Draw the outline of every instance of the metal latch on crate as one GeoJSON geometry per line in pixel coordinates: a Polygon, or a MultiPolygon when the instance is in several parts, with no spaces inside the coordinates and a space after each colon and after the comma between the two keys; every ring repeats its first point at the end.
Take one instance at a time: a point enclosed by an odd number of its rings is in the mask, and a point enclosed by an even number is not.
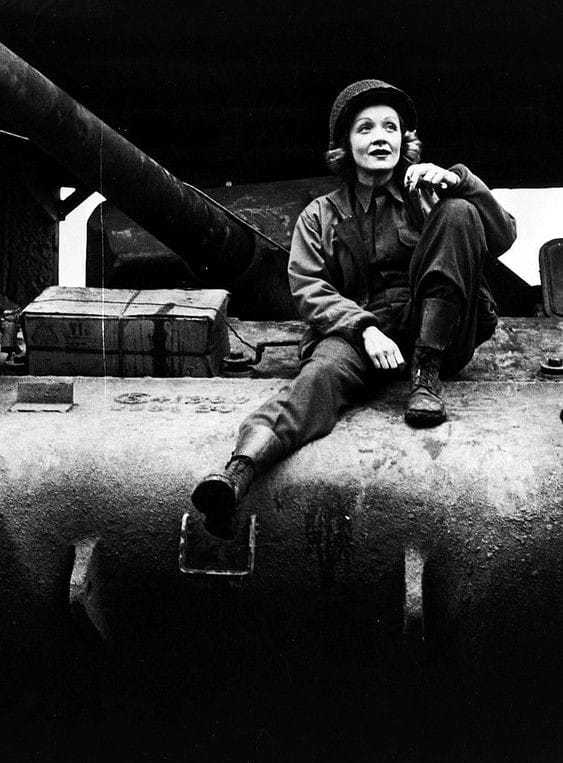
{"type": "Polygon", "coordinates": [[[211,535],[204,529],[201,520],[187,511],[183,516],[180,535],[179,564],[180,572],[193,577],[207,579],[220,578],[232,581],[241,581],[253,573],[255,560],[257,519],[254,513],[248,519],[247,527],[240,540],[238,535],[234,540],[226,542],[211,535]]]}
{"type": "Polygon", "coordinates": [[[73,382],[46,380],[34,380],[32,381],[18,381],[16,402],[10,407],[9,411],[22,412],[68,412],[74,405],[73,390],[73,382]]]}

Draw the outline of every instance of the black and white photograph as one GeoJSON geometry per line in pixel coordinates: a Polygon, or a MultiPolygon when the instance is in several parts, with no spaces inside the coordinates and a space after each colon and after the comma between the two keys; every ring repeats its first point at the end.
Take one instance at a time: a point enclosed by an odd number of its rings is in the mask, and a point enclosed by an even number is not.
{"type": "Polygon", "coordinates": [[[4,763],[551,763],[563,760],[563,27],[563,9],[553,0],[527,2],[447,0],[288,0],[273,4],[260,0],[0,0],[0,554],[0,760],[4,763]]]}

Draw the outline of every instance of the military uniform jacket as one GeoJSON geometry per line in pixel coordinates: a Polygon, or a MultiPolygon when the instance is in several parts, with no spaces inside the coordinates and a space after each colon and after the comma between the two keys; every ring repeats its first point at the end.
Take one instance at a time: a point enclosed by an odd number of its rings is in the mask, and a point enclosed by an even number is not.
{"type": "MultiPolygon", "coordinates": [[[[388,228],[385,232],[384,252],[379,252],[375,265],[365,234],[354,212],[353,191],[347,184],[311,202],[299,216],[293,235],[288,270],[290,286],[299,314],[309,324],[300,348],[303,355],[323,337],[336,334],[353,343],[361,342],[361,332],[369,325],[375,325],[385,333],[392,331],[394,323],[403,315],[410,298],[409,277],[409,263],[426,218],[440,198],[434,194],[411,194],[395,189],[393,206],[385,218],[388,228]]],[[[488,254],[496,258],[511,246],[516,236],[515,219],[498,204],[485,184],[464,165],[458,164],[450,169],[460,176],[460,182],[447,195],[465,198],[478,210],[484,229],[488,254]]],[[[492,300],[488,287],[483,283],[481,289],[492,300]]]]}

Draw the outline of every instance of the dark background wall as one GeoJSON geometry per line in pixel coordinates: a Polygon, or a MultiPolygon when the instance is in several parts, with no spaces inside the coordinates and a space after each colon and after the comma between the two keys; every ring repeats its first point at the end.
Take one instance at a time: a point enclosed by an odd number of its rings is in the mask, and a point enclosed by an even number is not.
{"type": "Polygon", "coordinates": [[[563,163],[560,139],[563,17],[559,0],[528,2],[433,0],[360,0],[350,3],[332,0],[290,0],[274,3],[263,0],[191,0],[0,0],[0,36],[3,42],[180,176],[204,186],[323,175],[322,154],[325,148],[327,114],[336,91],[354,79],[375,75],[407,88],[418,104],[426,158],[446,165],[462,159],[494,186],[563,185],[563,163]]]}

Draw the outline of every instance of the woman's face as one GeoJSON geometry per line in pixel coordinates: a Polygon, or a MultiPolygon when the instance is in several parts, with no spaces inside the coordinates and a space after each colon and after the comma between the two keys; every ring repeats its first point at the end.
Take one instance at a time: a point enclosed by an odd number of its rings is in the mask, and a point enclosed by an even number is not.
{"type": "Polygon", "coordinates": [[[384,105],[367,106],[355,116],[350,129],[349,138],[350,146],[358,177],[361,182],[371,184],[376,180],[385,180],[392,175],[393,171],[400,159],[402,136],[398,112],[391,107],[384,105]]]}

